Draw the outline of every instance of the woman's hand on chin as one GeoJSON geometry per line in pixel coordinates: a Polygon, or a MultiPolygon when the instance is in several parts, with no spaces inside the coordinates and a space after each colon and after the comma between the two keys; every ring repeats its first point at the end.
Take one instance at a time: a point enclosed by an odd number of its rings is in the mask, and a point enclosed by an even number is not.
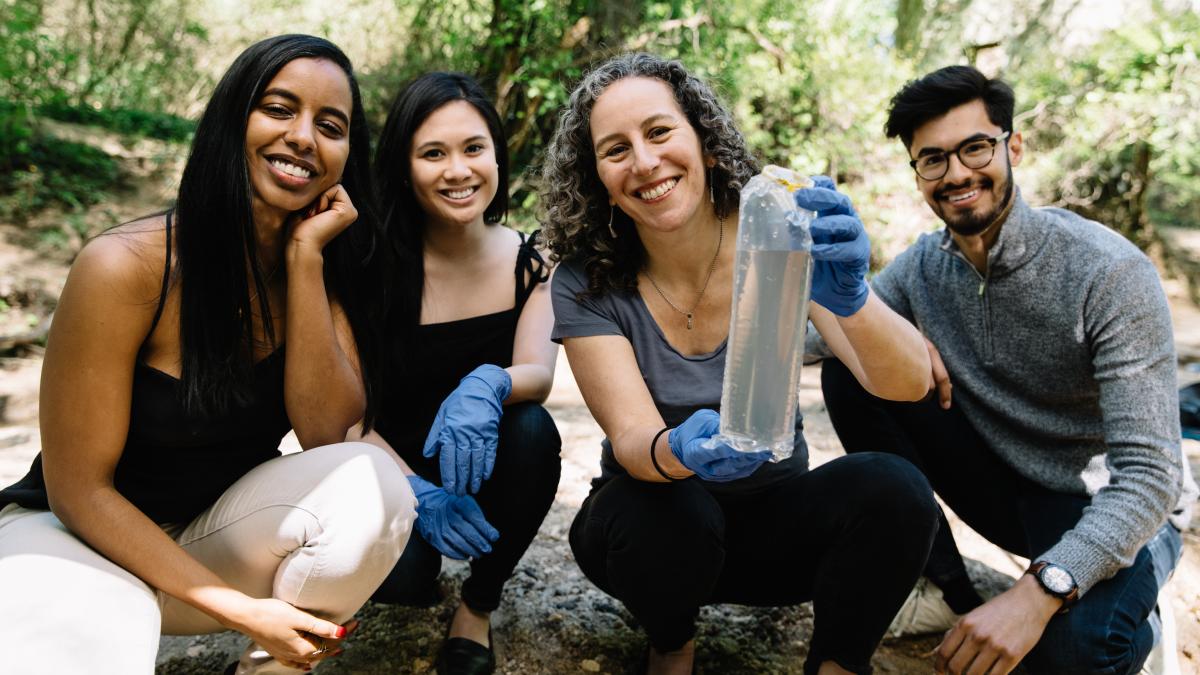
{"type": "Polygon", "coordinates": [[[291,250],[308,249],[318,253],[331,241],[357,219],[358,213],[344,187],[339,183],[324,192],[309,208],[294,215],[290,226],[288,246],[291,250]]]}

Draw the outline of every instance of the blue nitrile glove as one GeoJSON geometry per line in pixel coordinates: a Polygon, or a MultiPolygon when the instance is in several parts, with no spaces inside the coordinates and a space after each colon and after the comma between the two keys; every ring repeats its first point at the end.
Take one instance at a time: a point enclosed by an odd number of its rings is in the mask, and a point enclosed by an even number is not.
{"type": "Polygon", "coordinates": [[[442,403],[425,441],[423,455],[428,458],[440,453],[440,471],[444,490],[459,496],[478,492],[483,481],[489,478],[493,471],[498,440],[498,428],[503,409],[502,403],[511,393],[511,378],[505,370],[495,365],[485,364],[478,367],[462,379],[457,387],[442,403]]]}
{"type": "Polygon", "coordinates": [[[866,279],[870,256],[870,244],[867,234],[848,197],[836,191],[832,180],[824,176],[814,176],[815,187],[795,191],[795,201],[798,207],[818,212],[810,227],[813,242],[812,255],[814,266],[811,298],[838,316],[846,317],[856,313],[866,302],[870,291],[866,279]]]}
{"type": "Polygon", "coordinates": [[[491,542],[498,540],[499,532],[488,523],[474,498],[470,496],[456,496],[414,474],[407,477],[418,501],[417,510],[416,529],[426,541],[445,556],[460,560],[479,557],[491,551],[491,542]]]}
{"type": "Polygon", "coordinates": [[[703,409],[692,414],[689,418],[669,432],[668,440],[672,453],[683,465],[705,481],[726,482],[750,476],[760,465],[772,458],[772,454],[766,451],[751,453],[740,452],[724,443],[705,443],[713,436],[719,432],[720,418],[716,411],[703,409]]]}

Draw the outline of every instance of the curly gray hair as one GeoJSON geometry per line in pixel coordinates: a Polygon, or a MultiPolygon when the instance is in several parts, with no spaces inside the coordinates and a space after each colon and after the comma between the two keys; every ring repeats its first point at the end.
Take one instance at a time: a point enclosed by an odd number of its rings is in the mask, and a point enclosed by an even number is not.
{"type": "Polygon", "coordinates": [[[643,77],[661,80],[671,87],[678,104],[699,137],[704,156],[715,163],[709,173],[717,215],[725,217],[737,207],[740,189],[758,170],[758,164],[748,150],[745,139],[735,125],[733,116],[707,84],[688,72],[681,62],[643,53],[632,53],[614,57],[591,70],[574,90],[559,117],[558,124],[545,155],[539,193],[539,216],[552,261],[582,261],[588,281],[587,295],[600,295],[615,290],[635,290],[637,273],[644,263],[645,251],[628,216],[620,212],[613,217],[606,190],[599,178],[590,130],[590,115],[597,98],[613,83],[627,77],[643,77]],[[620,236],[614,240],[607,228],[610,216],[620,236]]]}

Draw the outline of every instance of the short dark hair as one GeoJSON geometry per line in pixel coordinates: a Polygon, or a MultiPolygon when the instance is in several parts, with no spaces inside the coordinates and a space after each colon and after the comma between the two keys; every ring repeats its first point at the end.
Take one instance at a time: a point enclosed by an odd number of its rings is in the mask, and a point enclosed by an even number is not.
{"type": "Polygon", "coordinates": [[[942,116],[954,108],[978,100],[982,100],[990,121],[1005,131],[1012,132],[1015,97],[1010,86],[1001,79],[989,78],[974,67],[959,65],[945,67],[905,84],[891,100],[884,131],[888,138],[900,137],[906,147],[910,147],[915,130],[926,123],[942,116]]]}

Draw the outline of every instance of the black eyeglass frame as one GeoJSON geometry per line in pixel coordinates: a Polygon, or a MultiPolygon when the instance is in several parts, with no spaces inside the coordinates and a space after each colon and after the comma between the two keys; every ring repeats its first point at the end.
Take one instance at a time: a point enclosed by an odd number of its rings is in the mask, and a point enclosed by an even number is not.
{"type": "Polygon", "coordinates": [[[997,145],[1006,141],[1011,135],[1012,131],[1005,131],[995,137],[979,138],[971,138],[963,141],[951,150],[925,154],[909,162],[910,166],[919,177],[927,181],[939,180],[945,176],[949,169],[949,155],[955,155],[963,166],[972,169],[981,169],[989,165],[994,158],[997,145]],[[961,154],[962,149],[974,143],[987,142],[991,148],[991,152],[986,161],[976,166],[969,165],[961,154]],[[941,157],[943,161],[943,168],[940,174],[932,177],[923,175],[917,167],[919,162],[931,157],[941,157]]]}

